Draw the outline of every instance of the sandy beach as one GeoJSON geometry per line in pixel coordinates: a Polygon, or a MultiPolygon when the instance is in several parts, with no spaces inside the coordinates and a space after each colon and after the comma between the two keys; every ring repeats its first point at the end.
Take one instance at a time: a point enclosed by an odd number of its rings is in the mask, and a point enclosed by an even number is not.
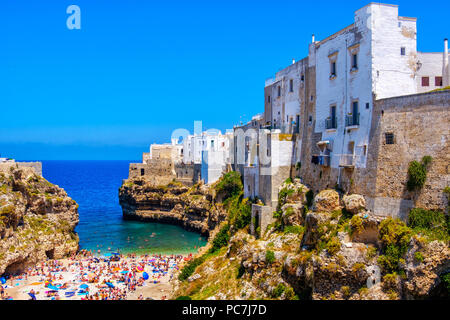
{"type": "Polygon", "coordinates": [[[28,269],[26,272],[3,279],[3,299],[8,300],[140,300],[163,300],[168,297],[172,287],[171,282],[180,263],[191,258],[180,255],[145,255],[137,256],[132,254],[128,255],[110,254],[103,256],[96,257],[87,252],[81,252],[75,257],[58,260],[48,260],[28,269]]]}

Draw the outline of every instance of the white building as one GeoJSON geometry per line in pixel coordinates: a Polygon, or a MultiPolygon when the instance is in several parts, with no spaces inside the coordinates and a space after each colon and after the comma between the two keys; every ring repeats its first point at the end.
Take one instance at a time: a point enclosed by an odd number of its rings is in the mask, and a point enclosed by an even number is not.
{"type": "Polygon", "coordinates": [[[365,168],[373,102],[378,99],[414,94],[425,91],[419,84],[425,74],[431,78],[442,77],[442,55],[417,53],[417,36],[416,19],[398,16],[398,6],[385,4],[371,3],[355,12],[354,23],[321,41],[311,44],[309,59],[316,65],[316,119],[315,132],[322,133],[321,149],[324,151],[323,155],[331,154],[331,168],[348,167],[358,167],[365,168]]]}
{"type": "Polygon", "coordinates": [[[201,164],[201,178],[207,185],[218,180],[227,167],[231,162],[232,149],[231,146],[233,138],[232,132],[228,132],[223,135],[220,130],[207,130],[207,131],[197,134],[187,136],[183,143],[183,163],[188,164],[201,164]]]}

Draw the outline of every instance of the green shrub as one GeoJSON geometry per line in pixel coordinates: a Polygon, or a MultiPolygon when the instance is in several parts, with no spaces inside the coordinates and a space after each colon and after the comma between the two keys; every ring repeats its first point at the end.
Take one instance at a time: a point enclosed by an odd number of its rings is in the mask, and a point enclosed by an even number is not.
{"type": "Polygon", "coordinates": [[[272,296],[273,298],[277,298],[281,297],[281,295],[285,292],[286,288],[285,284],[279,283],[276,288],[272,291],[272,296]]]}
{"type": "Polygon", "coordinates": [[[226,224],[226,225],[222,227],[213,240],[211,250],[210,248],[209,253],[214,253],[221,249],[222,247],[227,246],[230,239],[230,228],[229,224],[226,224]]]}
{"type": "Polygon", "coordinates": [[[284,233],[287,234],[291,233],[294,234],[302,235],[304,233],[305,229],[305,227],[303,226],[285,226],[284,229],[284,233]]]}
{"type": "Polygon", "coordinates": [[[400,264],[403,262],[403,257],[405,256],[412,234],[412,230],[408,227],[401,220],[389,218],[381,222],[379,230],[379,235],[382,245],[383,255],[378,258],[378,263],[385,272],[393,272],[401,270],[400,264]]]}
{"type": "Polygon", "coordinates": [[[444,240],[444,241],[449,239],[449,227],[448,220],[443,212],[427,210],[419,208],[411,209],[408,219],[408,226],[416,232],[425,234],[430,240],[444,240]]]}
{"type": "Polygon", "coordinates": [[[223,175],[216,185],[215,188],[217,193],[223,195],[223,200],[227,199],[240,194],[243,190],[243,186],[240,174],[237,172],[233,171],[223,175]]]}
{"type": "Polygon", "coordinates": [[[248,199],[243,199],[243,191],[238,195],[236,195],[231,198],[227,199],[225,202],[227,210],[229,213],[229,223],[234,226],[238,230],[244,228],[250,224],[251,220],[251,208],[252,202],[248,199]]]}
{"type": "Polygon", "coordinates": [[[424,257],[421,252],[417,251],[418,252],[415,252],[414,256],[417,261],[421,263],[423,263],[424,259],[424,257]]]}
{"type": "Polygon", "coordinates": [[[410,162],[408,170],[408,176],[407,187],[408,191],[413,191],[418,190],[422,188],[426,180],[428,166],[429,166],[432,160],[431,156],[424,156],[421,162],[415,161],[410,162]]]}
{"type": "Polygon", "coordinates": [[[275,255],[273,251],[269,250],[267,250],[266,253],[266,262],[267,264],[271,264],[275,262],[275,255]]]}
{"type": "Polygon", "coordinates": [[[450,294],[450,272],[448,272],[446,273],[441,275],[440,278],[440,279],[444,284],[447,290],[447,293],[450,294]]]}
{"type": "Polygon", "coordinates": [[[341,246],[341,244],[338,238],[336,237],[332,237],[328,242],[326,246],[327,250],[330,255],[334,255],[335,254],[340,250],[341,246]]]}
{"type": "Polygon", "coordinates": [[[175,299],[176,300],[192,300],[192,298],[188,296],[180,296],[175,299]]]}
{"type": "Polygon", "coordinates": [[[203,256],[196,258],[188,262],[181,271],[178,277],[179,280],[182,281],[186,280],[188,278],[194,273],[196,268],[204,262],[206,258],[204,254],[203,256]]]}

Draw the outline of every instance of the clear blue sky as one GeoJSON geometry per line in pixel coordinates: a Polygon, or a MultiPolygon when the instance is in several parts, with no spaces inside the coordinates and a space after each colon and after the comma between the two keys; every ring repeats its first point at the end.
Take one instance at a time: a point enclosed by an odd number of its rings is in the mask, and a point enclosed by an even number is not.
{"type": "MultiPolygon", "coordinates": [[[[292,58],[300,59],[306,56],[312,32],[318,41],[352,23],[354,11],[369,3],[361,0],[329,1],[212,1],[56,0],[0,0],[0,154],[18,159],[44,160],[51,159],[139,159],[151,142],[167,142],[173,129],[186,128],[193,132],[193,120],[202,120],[204,127],[224,130],[263,111],[263,94],[264,80],[291,63],[292,58]],[[69,30],[66,26],[66,9],[71,3],[81,7],[81,30],[69,30]]],[[[450,37],[449,23],[450,1],[438,1],[392,0],[387,3],[400,4],[400,15],[418,17],[418,50],[442,52],[444,37],[450,37]]]]}

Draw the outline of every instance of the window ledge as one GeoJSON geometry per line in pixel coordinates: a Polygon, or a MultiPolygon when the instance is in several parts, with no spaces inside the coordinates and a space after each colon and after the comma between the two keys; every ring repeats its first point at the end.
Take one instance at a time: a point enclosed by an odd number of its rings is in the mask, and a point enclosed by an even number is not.
{"type": "Polygon", "coordinates": [[[346,129],[351,130],[359,129],[359,125],[355,125],[351,126],[347,126],[346,129]]]}
{"type": "Polygon", "coordinates": [[[350,73],[357,73],[359,69],[357,67],[353,67],[350,71],[350,73]]]}
{"type": "Polygon", "coordinates": [[[332,80],[336,79],[337,77],[337,75],[330,75],[329,79],[332,80]]]}
{"type": "Polygon", "coordinates": [[[330,133],[334,133],[337,132],[337,128],[332,128],[330,129],[326,129],[326,132],[330,133]]]}

